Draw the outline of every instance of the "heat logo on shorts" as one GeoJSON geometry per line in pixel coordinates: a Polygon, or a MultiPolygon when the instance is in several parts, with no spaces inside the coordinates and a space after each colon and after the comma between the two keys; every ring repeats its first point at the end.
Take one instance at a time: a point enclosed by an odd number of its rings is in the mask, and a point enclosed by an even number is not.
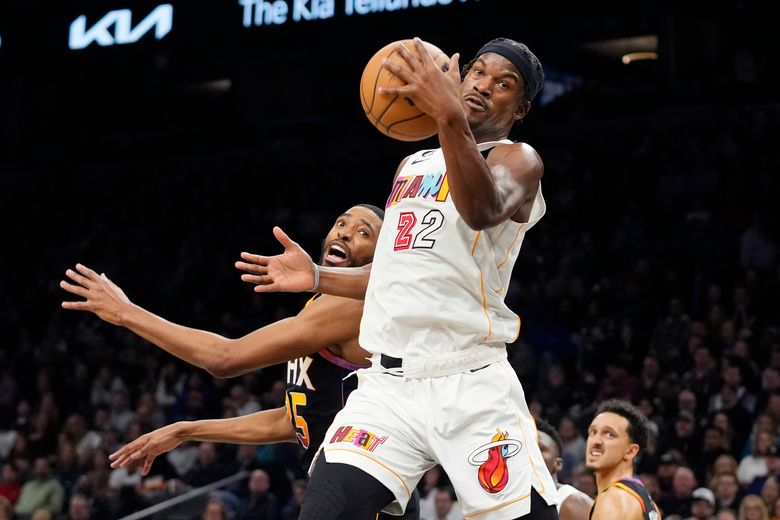
{"type": "Polygon", "coordinates": [[[357,429],[350,426],[340,426],[328,443],[332,444],[342,442],[350,443],[358,447],[368,451],[373,452],[376,448],[387,440],[387,436],[380,437],[373,433],[362,429],[357,429]]]}
{"type": "Polygon", "coordinates": [[[522,447],[522,443],[517,440],[508,438],[508,433],[497,429],[497,433],[492,437],[491,442],[480,446],[469,455],[468,460],[471,465],[478,466],[478,480],[485,491],[492,494],[502,491],[507,485],[509,478],[508,459],[516,455],[522,447]]]}

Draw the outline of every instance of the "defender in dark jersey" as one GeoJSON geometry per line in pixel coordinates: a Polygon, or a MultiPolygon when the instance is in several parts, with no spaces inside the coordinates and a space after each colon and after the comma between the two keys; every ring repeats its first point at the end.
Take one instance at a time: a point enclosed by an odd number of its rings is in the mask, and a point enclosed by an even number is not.
{"type": "Polygon", "coordinates": [[[661,516],[660,511],[647,490],[638,479],[633,478],[633,464],[636,457],[646,446],[649,435],[647,420],[639,410],[628,402],[616,400],[610,400],[602,403],[588,429],[586,457],[586,467],[594,471],[599,493],[590,515],[591,520],[660,520],[661,516]]]}
{"type": "MultiPolygon", "coordinates": [[[[286,409],[292,427],[300,445],[305,450],[301,463],[304,470],[308,470],[319,446],[322,442],[326,432],[338,411],[342,408],[349,394],[357,385],[357,377],[347,377],[355,370],[366,367],[365,358],[363,364],[356,364],[336,355],[326,347],[314,353],[288,362],[287,367],[286,409]]],[[[306,305],[312,304],[323,295],[317,294],[306,305]]]]}
{"type": "MultiPolygon", "coordinates": [[[[175,423],[142,436],[111,455],[113,468],[143,460],[142,473],[147,475],[156,456],[171,450],[187,440],[258,444],[297,440],[306,450],[305,466],[311,460],[335,414],[341,409],[348,394],[356,385],[355,377],[342,382],[346,374],[366,362],[367,353],[357,343],[363,301],[325,295],[313,298],[297,316],[278,321],[234,341],[212,333],[174,324],[132,303],[120,288],[107,278],[82,265],[77,265],[76,269],[65,272],[70,281],[61,281],[61,287],[72,294],[83,297],[85,301],[63,302],[63,308],[91,311],[104,320],[125,327],[170,353],[207,371],[217,377],[232,377],[266,366],[292,360],[288,366],[287,406],[236,418],[175,423]]],[[[383,214],[381,209],[368,205],[357,205],[339,216],[324,241],[321,263],[328,266],[363,266],[371,262],[383,214]]]]}

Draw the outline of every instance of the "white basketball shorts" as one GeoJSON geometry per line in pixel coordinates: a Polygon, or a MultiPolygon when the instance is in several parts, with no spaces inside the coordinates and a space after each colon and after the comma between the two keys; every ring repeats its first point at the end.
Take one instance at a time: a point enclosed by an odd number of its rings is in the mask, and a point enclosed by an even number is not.
{"type": "Polygon", "coordinates": [[[349,397],[345,407],[338,413],[323,442],[324,458],[329,462],[350,464],[370,474],[392,491],[397,500],[384,511],[393,514],[402,514],[412,492],[425,471],[439,463],[450,478],[466,519],[513,519],[529,513],[531,486],[551,505],[556,503],[556,489],[538,448],[535,424],[529,413],[521,384],[508,362],[503,360],[483,368],[441,377],[407,378],[369,369],[358,372],[359,386],[349,397]]]}

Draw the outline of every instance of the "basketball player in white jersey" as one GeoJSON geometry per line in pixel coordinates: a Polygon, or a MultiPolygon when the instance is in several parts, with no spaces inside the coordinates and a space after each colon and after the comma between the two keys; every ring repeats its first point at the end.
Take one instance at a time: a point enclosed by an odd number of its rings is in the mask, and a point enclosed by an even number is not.
{"type": "Polygon", "coordinates": [[[559,484],[557,474],[563,467],[562,450],[562,441],[558,432],[545,419],[536,419],[536,425],[538,432],[538,442],[543,458],[550,473],[557,486],[558,511],[561,520],[587,520],[594,502],[589,496],[569,484],[559,484]]]}
{"type": "Polygon", "coordinates": [[[287,251],[282,256],[266,257],[244,254],[237,267],[249,272],[243,280],[259,284],[256,290],[317,291],[365,299],[359,343],[372,354],[372,367],[358,372],[359,386],[335,418],[313,469],[301,520],[367,518],[379,509],[401,513],[423,473],[439,462],[451,479],[466,519],[556,518],[556,487],[544,463],[520,382],[506,359],[506,345],[519,337],[520,319],[504,303],[511,272],[526,233],[544,216],[545,208],[540,185],[544,165],[532,146],[506,139],[511,127],[526,116],[544,80],[541,64],[525,45],[506,39],[491,40],[459,74],[458,54],[452,56],[446,73],[437,67],[419,39],[414,39],[418,58],[402,46],[397,47],[409,69],[387,62],[383,65],[403,80],[406,85],[382,90],[383,94],[405,96],[437,121],[440,149],[422,150],[403,160],[392,185],[372,267],[349,270],[319,268],[277,227],[274,232],[287,251]]]}

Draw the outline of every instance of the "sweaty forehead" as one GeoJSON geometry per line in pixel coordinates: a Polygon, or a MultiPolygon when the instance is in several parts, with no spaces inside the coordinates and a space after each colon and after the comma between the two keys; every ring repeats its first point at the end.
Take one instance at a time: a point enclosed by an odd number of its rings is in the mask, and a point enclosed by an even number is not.
{"type": "Polygon", "coordinates": [[[493,52],[487,52],[482,54],[477,58],[475,63],[481,62],[489,66],[493,66],[501,69],[501,73],[509,75],[514,75],[518,78],[524,81],[524,79],[518,68],[508,59],[501,55],[493,52]]]}
{"type": "Polygon", "coordinates": [[[557,451],[555,443],[551,437],[546,433],[542,431],[538,431],[538,436],[539,444],[543,445],[549,450],[553,451],[557,451]]]}
{"type": "Polygon", "coordinates": [[[629,424],[626,418],[618,414],[611,412],[602,412],[595,417],[591,424],[592,427],[600,428],[609,427],[620,433],[627,433],[629,424]]]}
{"type": "Polygon", "coordinates": [[[381,227],[381,220],[374,211],[363,206],[354,206],[341,215],[343,217],[347,217],[364,221],[368,223],[375,228],[381,227]]]}

